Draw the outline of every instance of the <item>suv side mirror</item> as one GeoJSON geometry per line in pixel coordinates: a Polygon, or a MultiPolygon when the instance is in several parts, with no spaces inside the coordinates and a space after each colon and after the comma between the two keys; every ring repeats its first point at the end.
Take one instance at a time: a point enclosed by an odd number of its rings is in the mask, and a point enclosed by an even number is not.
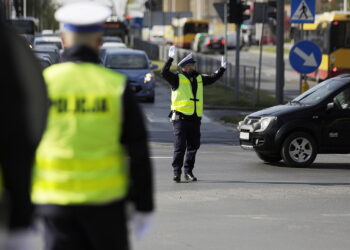
{"type": "Polygon", "coordinates": [[[330,102],[332,103],[328,103],[327,106],[327,111],[334,109],[335,106],[334,102],[330,102]]]}

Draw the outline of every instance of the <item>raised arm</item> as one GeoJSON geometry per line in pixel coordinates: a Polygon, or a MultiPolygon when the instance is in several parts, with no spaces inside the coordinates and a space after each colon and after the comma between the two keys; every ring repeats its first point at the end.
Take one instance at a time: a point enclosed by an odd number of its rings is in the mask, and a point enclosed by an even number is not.
{"type": "Polygon", "coordinates": [[[225,62],[224,57],[222,57],[221,62],[221,67],[214,73],[210,75],[202,75],[203,83],[203,85],[208,85],[212,84],[218,80],[220,78],[221,78],[224,73],[226,69],[226,60],[225,62]]]}
{"type": "Polygon", "coordinates": [[[170,71],[170,68],[175,56],[176,52],[176,48],[175,46],[171,46],[169,50],[169,58],[165,64],[161,72],[162,75],[165,80],[167,80],[173,89],[177,89],[178,87],[178,75],[170,71]]]}

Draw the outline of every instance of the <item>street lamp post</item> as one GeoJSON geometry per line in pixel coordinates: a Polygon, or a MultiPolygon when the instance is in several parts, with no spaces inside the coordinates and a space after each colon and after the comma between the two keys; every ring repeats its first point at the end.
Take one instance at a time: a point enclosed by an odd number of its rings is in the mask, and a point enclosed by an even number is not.
{"type": "Polygon", "coordinates": [[[27,0],[23,0],[23,16],[26,17],[27,15],[27,0]]]}
{"type": "Polygon", "coordinates": [[[343,6],[343,10],[346,11],[348,10],[348,0],[343,0],[343,4],[344,2],[343,6]]]}

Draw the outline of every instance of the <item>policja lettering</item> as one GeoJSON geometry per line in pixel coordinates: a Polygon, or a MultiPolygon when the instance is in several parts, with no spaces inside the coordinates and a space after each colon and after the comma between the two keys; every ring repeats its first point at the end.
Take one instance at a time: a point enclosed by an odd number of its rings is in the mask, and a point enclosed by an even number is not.
{"type": "Polygon", "coordinates": [[[57,113],[65,113],[69,112],[80,113],[91,113],[104,112],[108,112],[108,102],[106,97],[87,98],[85,97],[73,98],[59,97],[61,98],[56,98],[52,100],[52,104],[54,109],[55,108],[57,113]]]}
{"type": "Polygon", "coordinates": [[[87,113],[92,112],[106,112],[108,111],[107,106],[107,99],[105,98],[96,98],[91,101],[93,102],[87,102],[87,99],[85,98],[78,98],[77,100],[76,98],[75,112],[87,113]]]}

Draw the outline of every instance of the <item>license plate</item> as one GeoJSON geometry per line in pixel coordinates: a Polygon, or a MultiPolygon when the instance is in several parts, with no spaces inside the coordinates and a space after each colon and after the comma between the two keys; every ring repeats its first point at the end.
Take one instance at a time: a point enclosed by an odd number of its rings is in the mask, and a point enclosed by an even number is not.
{"type": "Polygon", "coordinates": [[[249,140],[249,133],[247,132],[240,132],[240,139],[245,140],[249,140]]]}

